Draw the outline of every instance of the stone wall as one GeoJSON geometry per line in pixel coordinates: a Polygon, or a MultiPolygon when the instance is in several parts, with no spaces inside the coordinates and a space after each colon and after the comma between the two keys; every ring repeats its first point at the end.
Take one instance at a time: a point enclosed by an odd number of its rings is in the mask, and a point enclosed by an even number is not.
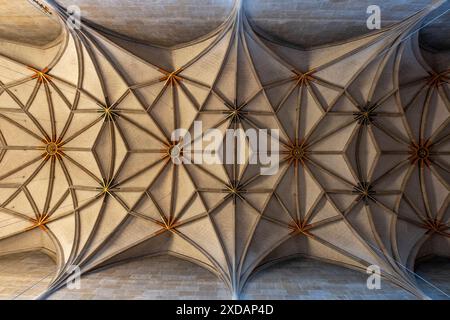
{"type": "MultiPolygon", "coordinates": [[[[140,259],[113,266],[87,274],[81,279],[81,288],[77,290],[62,289],[51,295],[48,299],[231,299],[230,293],[227,287],[212,273],[192,263],[169,256],[159,256],[140,259]]],[[[385,281],[380,290],[368,290],[366,286],[366,275],[353,270],[309,259],[298,258],[278,264],[262,270],[249,280],[240,299],[389,299],[416,299],[411,294],[385,281]]],[[[44,292],[55,271],[55,263],[46,255],[40,252],[27,252],[0,257],[0,299],[34,299],[44,292]]],[[[436,258],[418,264],[416,272],[429,283],[419,279],[418,283],[425,293],[434,299],[445,299],[446,295],[436,289],[436,287],[450,295],[450,260],[436,258]]]]}
{"type": "Polygon", "coordinates": [[[367,275],[357,271],[335,265],[325,263],[310,259],[304,259],[298,258],[280,263],[263,270],[255,275],[249,282],[245,289],[243,299],[250,299],[295,299],[305,300],[314,299],[336,299],[340,300],[359,299],[367,300],[380,299],[394,300],[397,299],[414,299],[415,297],[402,289],[395,286],[386,281],[381,281],[381,289],[377,290],[369,290],[366,285],[367,279],[367,275]]]}
{"type": "Polygon", "coordinates": [[[425,260],[421,262],[417,263],[415,272],[421,277],[417,279],[420,288],[432,299],[450,299],[450,259],[446,258],[433,258],[429,260],[425,260]]]}
{"type": "Polygon", "coordinates": [[[55,272],[55,262],[48,256],[41,252],[23,252],[0,257],[0,300],[23,299],[34,299],[46,289],[55,272]]]}
{"type": "Polygon", "coordinates": [[[212,273],[192,263],[169,256],[159,256],[140,259],[114,266],[88,274],[81,279],[81,288],[77,290],[62,289],[50,296],[50,299],[166,299],[229,299],[229,292],[225,285],[212,273]]]}

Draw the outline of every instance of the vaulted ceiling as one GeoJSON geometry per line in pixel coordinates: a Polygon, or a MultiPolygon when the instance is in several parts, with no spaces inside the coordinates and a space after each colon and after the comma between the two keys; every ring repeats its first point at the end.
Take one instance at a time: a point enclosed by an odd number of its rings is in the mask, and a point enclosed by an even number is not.
{"type": "Polygon", "coordinates": [[[421,298],[425,296],[417,287],[413,273],[416,257],[431,254],[450,256],[450,211],[449,204],[450,158],[450,69],[445,63],[431,67],[422,56],[417,29],[447,2],[440,1],[381,31],[342,44],[305,51],[286,44],[271,41],[257,33],[241,2],[236,2],[216,31],[185,46],[169,49],[147,45],[102,32],[87,24],[73,31],[65,23],[65,11],[58,7],[51,11],[63,31],[59,42],[45,49],[31,48],[24,44],[2,43],[0,61],[0,253],[43,248],[55,256],[59,268],[49,288],[49,292],[65,284],[71,265],[79,265],[84,272],[112,263],[140,256],[168,253],[193,261],[217,274],[237,297],[250,276],[266,265],[297,255],[306,255],[363,271],[370,265],[379,265],[384,278],[421,298]],[[172,142],[171,131],[185,127],[195,139],[194,120],[202,121],[204,128],[279,129],[281,143],[279,170],[272,175],[261,175],[260,166],[251,164],[177,164],[170,159],[174,146],[189,150],[182,140],[172,142]]]}

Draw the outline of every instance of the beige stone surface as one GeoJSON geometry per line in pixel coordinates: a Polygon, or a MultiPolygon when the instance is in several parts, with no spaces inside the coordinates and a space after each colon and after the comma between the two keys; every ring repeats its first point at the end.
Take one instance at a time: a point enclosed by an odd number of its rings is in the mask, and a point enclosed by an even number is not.
{"type": "MultiPolygon", "coordinates": [[[[369,33],[365,22],[368,16],[366,10],[369,5],[379,5],[382,11],[382,28],[388,27],[417,12],[430,3],[430,0],[398,1],[347,0],[341,1],[319,0],[244,0],[250,20],[259,30],[273,38],[287,41],[306,48],[340,42],[369,33]]],[[[57,0],[63,6],[76,5],[80,7],[83,17],[108,30],[133,38],[159,45],[168,46],[175,45],[191,41],[212,31],[220,25],[228,16],[233,4],[233,0],[171,0],[167,1],[153,0],[57,0]]],[[[53,21],[36,8],[29,3],[35,0],[19,0],[12,1],[2,0],[0,4],[0,38],[37,45],[43,45],[55,39],[62,29],[53,21]]],[[[421,39],[425,47],[444,50],[450,47],[448,37],[450,12],[443,16],[421,31],[421,39]]],[[[44,4],[42,0],[37,1],[44,4]]]]}
{"type": "Polygon", "coordinates": [[[45,292],[52,279],[55,274],[55,265],[51,258],[41,252],[26,252],[24,253],[18,253],[5,256],[0,256],[0,299],[6,300],[17,299],[23,299],[28,300],[37,298],[41,293],[45,292]]]}
{"type": "Polygon", "coordinates": [[[157,299],[195,300],[200,299],[228,299],[230,294],[228,289],[218,277],[210,272],[192,263],[170,256],[160,256],[139,259],[92,272],[82,277],[79,290],[70,290],[64,287],[51,295],[48,299],[99,299],[103,300],[120,299],[134,300],[157,299]]]}
{"type": "Polygon", "coordinates": [[[58,0],[57,2],[66,7],[74,4],[80,7],[82,16],[87,19],[105,28],[125,36],[158,45],[171,46],[194,40],[211,32],[226,20],[233,5],[233,0],[127,0],[116,1],[90,0],[58,0]]]}
{"type": "Polygon", "coordinates": [[[44,14],[27,0],[16,0],[12,1],[6,0],[0,0],[0,38],[15,42],[22,43],[22,42],[37,46],[44,46],[55,40],[60,34],[62,29],[59,25],[58,21],[53,17],[50,17],[44,14]]]}
{"type": "MultiPolygon", "coordinates": [[[[200,299],[230,299],[230,291],[215,275],[196,265],[172,256],[157,256],[137,259],[112,266],[84,275],[81,280],[79,289],[62,288],[46,298],[52,300],[86,300],[99,299],[103,300],[120,299],[132,300],[159,299],[193,300],[200,299]]],[[[296,258],[261,270],[252,277],[246,286],[241,297],[243,299],[281,300],[290,299],[386,299],[390,300],[405,299],[415,299],[413,295],[383,280],[380,290],[368,290],[366,286],[367,276],[363,273],[322,262],[304,258],[296,258]]],[[[0,257],[0,282],[2,286],[0,293],[0,299],[34,299],[44,292],[51,276],[45,277],[54,270],[54,262],[41,252],[27,252],[0,257]]],[[[419,285],[425,289],[430,296],[436,299],[446,299],[441,291],[449,293],[450,277],[448,259],[433,259],[420,262],[416,271],[421,278],[417,278],[419,285]]]]}
{"type": "MultiPolygon", "coordinates": [[[[257,273],[251,278],[243,292],[242,299],[267,299],[290,300],[380,300],[404,300],[415,299],[414,296],[402,289],[393,285],[387,281],[382,280],[380,289],[374,290],[369,290],[366,285],[367,281],[367,275],[356,271],[318,261],[305,258],[296,258],[269,267],[257,273]]],[[[430,275],[423,275],[427,277],[430,275]]]]}
{"type": "MultiPolygon", "coordinates": [[[[356,1],[350,0],[333,1],[327,0],[245,0],[250,19],[260,30],[274,38],[296,44],[304,48],[326,45],[339,41],[345,41],[354,37],[363,35],[371,32],[366,25],[366,21],[369,16],[366,12],[369,5],[378,5],[381,10],[381,28],[386,28],[419,11],[425,6],[430,4],[431,0],[389,1],[360,0],[356,1]]],[[[421,31],[421,39],[427,46],[444,50],[450,46],[448,37],[444,35],[450,31],[450,11],[421,31]]],[[[449,9],[449,4],[439,12],[441,13],[449,9]]]]}
{"type": "Polygon", "coordinates": [[[215,273],[236,298],[240,296],[252,275],[267,265],[298,254],[328,261],[363,272],[371,265],[379,266],[386,280],[421,298],[426,298],[411,272],[417,259],[429,255],[450,256],[449,163],[448,145],[450,133],[449,72],[428,64],[421,54],[419,39],[413,31],[438,10],[437,6],[430,6],[391,29],[347,43],[309,51],[300,50],[261,38],[248,21],[241,6],[236,6],[225,24],[208,38],[186,47],[166,50],[123,42],[119,45],[84,24],[82,32],[65,30],[51,61],[42,69],[37,63],[24,63],[16,53],[24,46],[10,46],[0,60],[0,254],[32,247],[46,249],[54,253],[59,270],[48,291],[64,287],[71,265],[78,265],[85,274],[111,264],[137,257],[170,253],[182,257],[215,273]],[[280,149],[272,149],[277,170],[264,174],[263,163],[194,163],[173,161],[174,152],[186,161],[195,153],[205,152],[207,142],[198,148],[185,132],[182,139],[171,136],[175,129],[187,129],[195,140],[202,136],[195,130],[195,120],[202,121],[203,130],[215,128],[221,134],[227,129],[274,129],[279,131],[280,149]]]}

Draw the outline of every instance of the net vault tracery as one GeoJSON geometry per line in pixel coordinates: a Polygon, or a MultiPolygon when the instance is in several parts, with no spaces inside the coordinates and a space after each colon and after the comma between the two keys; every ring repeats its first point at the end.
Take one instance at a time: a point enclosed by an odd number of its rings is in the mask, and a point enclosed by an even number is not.
{"type": "MultiPolygon", "coordinates": [[[[364,271],[368,265],[381,266],[383,277],[420,297],[424,297],[411,273],[418,255],[429,253],[450,256],[449,180],[450,176],[450,70],[431,70],[421,56],[416,30],[436,6],[427,8],[393,27],[341,45],[306,51],[271,42],[254,32],[238,2],[230,17],[218,30],[188,46],[170,49],[147,47],[148,60],[129,53],[122,42],[115,42],[86,25],[79,31],[66,28],[61,47],[52,62],[44,67],[29,66],[6,55],[0,57],[0,253],[42,247],[56,254],[58,269],[47,294],[64,285],[71,265],[79,265],[83,272],[134,257],[169,253],[191,260],[212,271],[226,283],[234,297],[238,297],[249,277],[263,266],[297,255],[305,255],[364,271]],[[275,175],[263,176],[256,165],[173,164],[172,153],[183,156],[183,143],[169,139],[171,132],[179,127],[192,131],[194,120],[201,120],[205,128],[280,129],[280,168],[275,175]]],[[[66,18],[62,9],[54,7],[62,22],[66,18]]]]}

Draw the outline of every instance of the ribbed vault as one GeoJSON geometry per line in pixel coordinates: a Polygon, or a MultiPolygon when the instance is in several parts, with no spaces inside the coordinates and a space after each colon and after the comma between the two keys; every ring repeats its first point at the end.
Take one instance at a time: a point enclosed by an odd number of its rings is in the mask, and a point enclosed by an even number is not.
{"type": "MultiPolygon", "coordinates": [[[[384,278],[422,298],[411,271],[422,244],[432,242],[431,253],[450,256],[449,196],[450,158],[449,93],[450,70],[437,73],[421,58],[416,31],[438,5],[428,7],[402,22],[383,31],[346,44],[309,51],[303,51],[269,42],[255,35],[238,1],[228,20],[211,37],[172,51],[149,46],[138,56],[88,26],[78,30],[66,29],[63,44],[53,60],[44,67],[38,60],[30,66],[7,56],[0,56],[0,252],[11,252],[27,248],[44,247],[56,253],[59,268],[47,292],[53,291],[65,284],[71,265],[79,265],[83,272],[133,257],[165,253],[188,259],[216,273],[237,298],[250,275],[261,266],[296,255],[306,255],[364,271],[370,264],[380,265],[384,278]],[[280,129],[280,169],[272,176],[261,175],[258,165],[174,164],[170,156],[175,147],[184,150],[183,141],[171,141],[171,132],[178,127],[193,130],[194,120],[202,120],[204,128],[280,129]]],[[[55,8],[63,22],[66,18],[63,11],[55,8]]]]}

